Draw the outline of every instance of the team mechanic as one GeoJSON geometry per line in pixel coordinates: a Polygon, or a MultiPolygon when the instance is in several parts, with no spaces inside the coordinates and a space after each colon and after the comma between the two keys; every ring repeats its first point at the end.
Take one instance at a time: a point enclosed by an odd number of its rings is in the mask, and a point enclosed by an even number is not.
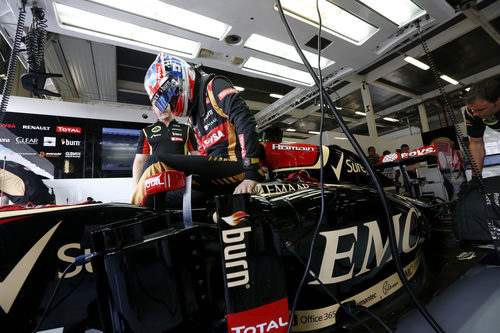
{"type": "Polygon", "coordinates": [[[145,78],[145,89],[153,104],[162,112],[171,111],[174,117],[188,116],[196,135],[201,156],[192,156],[170,155],[161,152],[157,155],[160,161],[165,162],[168,168],[194,175],[193,184],[197,185],[203,190],[222,192],[230,190],[235,194],[251,193],[263,175],[259,162],[259,154],[260,148],[255,130],[256,122],[250,113],[246,104],[238,92],[226,78],[205,73],[198,68],[193,67],[183,60],[161,52],[150,67],[145,78]]]}
{"type": "Polygon", "coordinates": [[[155,106],[151,107],[158,119],[154,124],[149,125],[142,130],[138,140],[137,152],[134,159],[133,168],[133,180],[135,188],[132,200],[133,203],[144,205],[146,201],[145,179],[151,175],[159,173],[168,169],[166,165],[158,159],[158,153],[169,155],[177,154],[186,155],[188,152],[194,155],[199,154],[197,150],[197,141],[194,132],[189,126],[179,123],[172,117],[169,107],[163,113],[155,106]]]}
{"type": "Polygon", "coordinates": [[[473,85],[467,95],[465,100],[467,107],[465,113],[465,117],[467,129],[467,133],[470,137],[470,142],[469,147],[472,157],[477,165],[480,173],[482,172],[485,155],[484,141],[483,137],[486,126],[500,133],[500,82],[496,80],[487,79],[473,85]]]}

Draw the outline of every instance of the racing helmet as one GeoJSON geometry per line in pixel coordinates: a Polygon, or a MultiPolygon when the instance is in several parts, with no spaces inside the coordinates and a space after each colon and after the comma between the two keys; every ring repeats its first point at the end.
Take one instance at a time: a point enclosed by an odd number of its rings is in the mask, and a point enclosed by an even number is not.
{"type": "Polygon", "coordinates": [[[163,113],[169,104],[171,105],[172,115],[178,117],[189,116],[194,101],[195,69],[182,59],[160,52],[147,71],[144,81],[144,87],[152,103],[163,113]]]}

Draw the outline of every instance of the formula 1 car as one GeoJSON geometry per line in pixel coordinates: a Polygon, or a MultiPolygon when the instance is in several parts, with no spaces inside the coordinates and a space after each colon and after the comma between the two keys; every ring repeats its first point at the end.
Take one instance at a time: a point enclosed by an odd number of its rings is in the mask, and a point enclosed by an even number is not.
{"type": "MultiPolygon", "coordinates": [[[[312,251],[310,271],[297,304],[294,318],[289,316],[309,253],[313,232],[320,217],[322,199],[319,178],[319,146],[265,142],[265,164],[272,172],[271,180],[259,184],[254,195],[220,195],[210,198],[201,208],[160,210],[119,204],[86,203],[77,205],[0,212],[0,330],[7,332],[31,332],[34,328],[47,329],[62,326],[82,331],[88,326],[111,332],[285,332],[289,323],[296,332],[343,330],[347,328],[365,330],[366,326],[376,327],[374,320],[356,309],[369,309],[390,324],[410,307],[390,253],[387,226],[383,221],[381,205],[361,163],[350,151],[324,146],[324,216],[312,251]],[[65,268],[78,256],[91,253],[92,261],[68,270],[51,305],[47,307],[53,291],[65,268]]],[[[406,276],[417,294],[422,292],[431,275],[424,254],[434,213],[432,207],[419,201],[387,193],[397,246],[406,276]]],[[[156,182],[162,186],[168,182],[156,182]]]]}

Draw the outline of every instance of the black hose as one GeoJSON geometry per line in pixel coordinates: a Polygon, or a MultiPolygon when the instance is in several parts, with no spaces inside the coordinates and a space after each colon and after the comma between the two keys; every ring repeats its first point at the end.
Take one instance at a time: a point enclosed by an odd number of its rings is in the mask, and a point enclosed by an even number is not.
{"type": "Polygon", "coordinates": [[[4,118],[11,92],[13,84],[14,77],[16,72],[17,63],[17,59],[19,52],[21,41],[23,34],[25,18],[26,14],[23,1],[23,8],[20,10],[13,47],[12,48],[7,70],[6,79],[3,86],[2,95],[2,99],[0,105],[0,123],[3,123],[4,118]]]}
{"type": "Polygon", "coordinates": [[[41,71],[44,58],[44,54],[45,42],[47,33],[46,29],[47,27],[45,15],[44,10],[35,6],[31,8],[33,20],[31,26],[26,36],[26,42],[27,58],[29,66],[30,71],[35,72],[39,72],[41,71]]]}
{"type": "Polygon", "coordinates": [[[437,332],[444,332],[443,330],[418,299],[413,292],[403,271],[401,262],[396,244],[395,232],[383,188],[372,167],[368,161],[357,141],[350,132],[342,118],[338,113],[323,85],[314,72],[308,61],[305,57],[292,32],[288,24],[284,15],[280,0],[276,0],[278,12],[292,42],[308,71],[314,80],[316,85],[325,99],[328,105],[338,121],[343,131],[357,153],[367,171],[372,179],[375,186],[382,206],[384,218],[387,225],[391,253],[393,258],[398,275],[410,297],[423,316],[433,328],[437,332]]]}

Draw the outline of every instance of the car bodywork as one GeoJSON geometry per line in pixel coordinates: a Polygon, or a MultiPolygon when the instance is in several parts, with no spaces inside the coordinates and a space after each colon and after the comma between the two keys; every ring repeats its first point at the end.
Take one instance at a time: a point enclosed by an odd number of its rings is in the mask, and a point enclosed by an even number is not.
{"type": "MultiPolygon", "coordinates": [[[[68,273],[42,327],[46,329],[84,322],[86,326],[99,326],[106,332],[155,332],[196,330],[213,332],[284,331],[291,319],[292,331],[335,330],[354,320],[346,314],[342,315],[338,304],[329,294],[346,303],[352,301],[360,306],[389,309],[393,312],[408,306],[409,301],[400,297],[402,285],[397,275],[389,248],[386,225],[377,196],[357,158],[349,151],[323,146],[325,175],[324,196],[325,213],[313,251],[311,270],[318,279],[309,276],[298,302],[295,317],[290,319],[288,313],[304,270],[314,229],[320,216],[321,188],[317,182],[296,180],[282,181],[280,175],[306,168],[313,177],[318,173],[319,149],[312,145],[271,145],[267,150],[266,162],[276,172],[274,181],[260,183],[254,195],[221,195],[209,200],[205,206],[192,208],[193,227],[185,228],[181,210],[156,210],[123,204],[89,204],[6,212],[0,213],[0,242],[1,246],[0,327],[26,333],[36,326],[61,272],[78,255],[94,251],[99,254],[89,263],[68,273]],[[308,161],[290,161],[282,156],[298,156],[297,151],[291,147],[305,147],[310,154],[308,161]],[[273,159],[273,153],[280,153],[280,158],[273,159]]],[[[399,252],[406,276],[417,286],[422,286],[425,267],[423,248],[429,234],[429,220],[419,208],[420,203],[395,195],[387,194],[399,252]]]]}

